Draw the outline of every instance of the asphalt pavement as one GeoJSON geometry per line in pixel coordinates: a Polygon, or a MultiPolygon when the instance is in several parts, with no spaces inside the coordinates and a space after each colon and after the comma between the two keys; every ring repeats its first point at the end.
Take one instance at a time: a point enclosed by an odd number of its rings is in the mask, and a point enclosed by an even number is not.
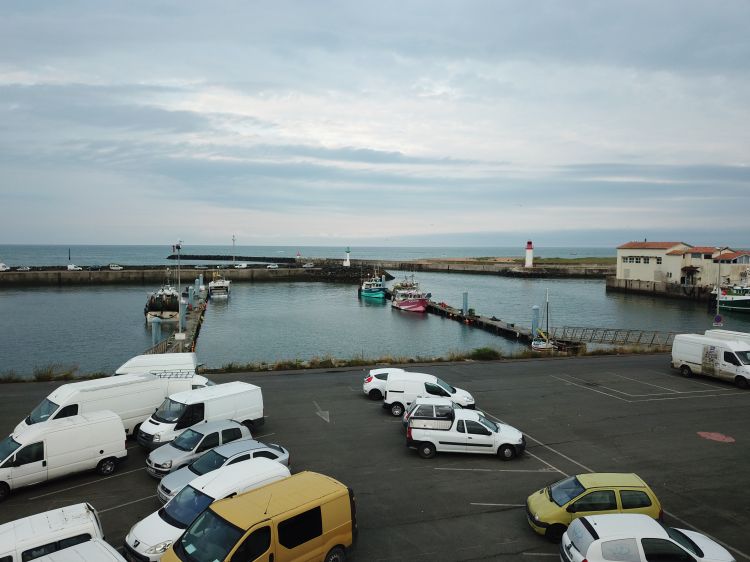
{"type": "MultiPolygon", "coordinates": [[[[410,366],[406,369],[432,373],[472,393],[480,410],[523,431],[529,445],[523,457],[505,462],[494,456],[443,453],[427,461],[406,447],[401,423],[362,393],[363,369],[211,375],[217,383],[242,380],[262,387],[267,421],[255,437],[284,445],[291,451],[291,471],[314,470],[334,477],[355,489],[358,505],[359,539],[353,551],[356,562],[402,561],[555,560],[558,547],[535,534],[526,523],[524,502],[529,494],[568,475],[590,472],[636,472],[653,488],[665,509],[667,524],[700,531],[723,543],[738,560],[750,560],[750,514],[745,469],[750,456],[750,392],[707,378],[686,379],[670,368],[668,354],[634,356],[604,356],[410,366]]],[[[15,491],[0,507],[0,522],[87,500],[99,510],[108,542],[119,547],[131,526],[161,506],[154,494],[157,482],[144,471],[146,454],[135,442],[128,442],[128,460],[109,478],[86,473],[15,491]]],[[[0,431],[9,432],[57,383],[29,383],[0,385],[0,431]]]]}

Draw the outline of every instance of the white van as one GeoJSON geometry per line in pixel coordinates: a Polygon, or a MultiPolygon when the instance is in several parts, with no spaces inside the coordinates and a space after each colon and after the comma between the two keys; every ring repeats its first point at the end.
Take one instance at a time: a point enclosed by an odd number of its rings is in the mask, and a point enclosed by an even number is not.
{"type": "Polygon", "coordinates": [[[91,540],[53,553],[39,558],[37,562],[128,562],[115,549],[101,539],[93,539],[91,540]]]}
{"type": "Polygon", "coordinates": [[[142,520],[132,527],[125,540],[125,552],[134,559],[141,560],[145,557],[152,562],[159,560],[162,555],[193,521],[200,514],[215,500],[227,498],[290,476],[290,470],[279,462],[266,458],[256,458],[242,461],[229,465],[195,478],[161,509],[142,520]]]}
{"type": "Polygon", "coordinates": [[[405,372],[394,372],[390,374],[386,383],[383,408],[389,409],[392,415],[397,417],[402,416],[406,408],[418,397],[427,397],[431,396],[446,397],[464,408],[474,408],[475,402],[471,394],[464,390],[452,386],[433,375],[423,373],[405,372]]]}
{"type": "Polygon", "coordinates": [[[260,387],[245,382],[232,382],[173,394],[168,397],[146,422],[142,424],[137,435],[138,442],[145,447],[152,449],[171,441],[185,429],[196,424],[229,419],[241,422],[251,430],[264,422],[262,393],[260,387]]]}
{"type": "MultiPolygon", "coordinates": [[[[171,353],[139,355],[130,359],[123,364],[115,371],[115,375],[138,374],[154,374],[158,372],[188,372],[195,375],[198,367],[197,357],[195,353],[191,352],[189,353],[171,353]]],[[[206,386],[205,383],[200,386],[206,386]]]]}
{"type": "Polygon", "coordinates": [[[709,329],[704,331],[704,335],[715,339],[730,340],[750,343],[750,333],[719,329],[709,329]]]}
{"type": "Polygon", "coordinates": [[[680,334],[675,336],[673,343],[671,366],[679,370],[685,376],[696,374],[711,376],[733,382],[740,388],[747,388],[750,382],[750,342],[720,339],[698,334],[680,334]]]}
{"type": "Polygon", "coordinates": [[[89,503],[80,503],[23,518],[0,525],[0,562],[23,562],[36,559],[46,554],[97,538],[103,538],[103,533],[98,514],[89,503]]]}
{"type": "Polygon", "coordinates": [[[160,376],[141,374],[96,379],[64,384],[58,387],[33,410],[30,415],[17,425],[14,432],[19,432],[33,425],[80,414],[104,410],[113,411],[121,417],[127,435],[135,435],[140,424],[145,421],[164,400],[169,395],[178,392],[206,386],[208,380],[197,375],[174,375],[160,376]]]}
{"type": "Polygon", "coordinates": [[[102,475],[109,475],[115,471],[117,463],[126,458],[125,433],[121,419],[110,410],[69,417],[32,426],[19,433],[15,433],[0,441],[0,501],[6,498],[13,489],[39,483],[73,473],[95,469],[102,475]]]}

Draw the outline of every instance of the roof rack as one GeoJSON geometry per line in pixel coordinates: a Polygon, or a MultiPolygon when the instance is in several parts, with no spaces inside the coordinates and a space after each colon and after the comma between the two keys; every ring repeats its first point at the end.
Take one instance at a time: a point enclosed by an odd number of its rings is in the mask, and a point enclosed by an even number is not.
{"type": "Polygon", "coordinates": [[[149,371],[149,374],[161,378],[191,378],[195,376],[195,371],[190,369],[168,369],[166,370],[153,370],[149,371]]]}

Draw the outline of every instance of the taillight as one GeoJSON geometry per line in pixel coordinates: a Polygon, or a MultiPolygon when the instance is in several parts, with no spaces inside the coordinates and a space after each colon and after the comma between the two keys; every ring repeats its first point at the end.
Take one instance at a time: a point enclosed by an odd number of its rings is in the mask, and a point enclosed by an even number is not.
{"type": "Polygon", "coordinates": [[[412,429],[410,425],[408,425],[407,428],[407,439],[412,439],[412,429]]]}
{"type": "Polygon", "coordinates": [[[367,376],[364,382],[366,383],[370,383],[373,379],[373,377],[371,376],[367,376]]]}

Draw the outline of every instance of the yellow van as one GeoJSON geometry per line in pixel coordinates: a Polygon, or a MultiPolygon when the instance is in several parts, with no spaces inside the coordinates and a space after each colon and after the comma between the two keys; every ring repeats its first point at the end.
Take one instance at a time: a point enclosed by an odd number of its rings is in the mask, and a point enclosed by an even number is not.
{"type": "Polygon", "coordinates": [[[535,492],[528,497],[526,505],[528,523],[535,532],[555,541],[560,539],[570,523],[578,517],[611,513],[639,513],[661,520],[663,516],[661,505],[653,491],[638,475],[630,473],[589,473],[569,477],[535,492]]]}
{"type": "Polygon", "coordinates": [[[290,477],[234,497],[215,502],[193,522],[162,557],[162,562],[211,562],[215,561],[238,562],[268,561],[283,562],[303,560],[313,562],[343,562],[357,534],[355,498],[352,490],[333,478],[312,472],[302,472],[290,477]]]}

